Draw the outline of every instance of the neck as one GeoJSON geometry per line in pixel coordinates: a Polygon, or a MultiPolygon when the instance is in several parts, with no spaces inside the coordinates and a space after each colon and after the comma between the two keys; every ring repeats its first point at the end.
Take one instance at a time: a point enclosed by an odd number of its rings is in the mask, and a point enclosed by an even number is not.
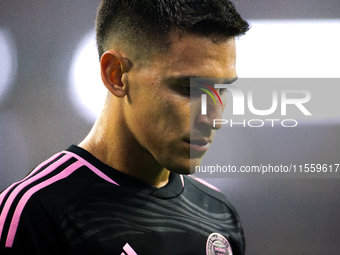
{"type": "Polygon", "coordinates": [[[168,182],[170,171],[166,169],[157,162],[150,152],[141,147],[141,146],[134,138],[125,125],[122,118],[118,114],[112,115],[115,116],[114,120],[106,118],[105,113],[103,113],[98,119],[88,136],[78,145],[89,152],[104,163],[117,170],[139,179],[158,188],[165,186],[168,182]]]}

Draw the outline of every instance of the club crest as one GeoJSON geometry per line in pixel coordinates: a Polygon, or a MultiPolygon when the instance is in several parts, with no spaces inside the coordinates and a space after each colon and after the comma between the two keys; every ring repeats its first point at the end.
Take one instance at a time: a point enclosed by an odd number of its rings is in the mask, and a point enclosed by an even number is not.
{"type": "Polygon", "coordinates": [[[209,255],[233,255],[231,247],[227,239],[222,235],[218,233],[211,233],[207,240],[206,247],[206,254],[209,255]]]}

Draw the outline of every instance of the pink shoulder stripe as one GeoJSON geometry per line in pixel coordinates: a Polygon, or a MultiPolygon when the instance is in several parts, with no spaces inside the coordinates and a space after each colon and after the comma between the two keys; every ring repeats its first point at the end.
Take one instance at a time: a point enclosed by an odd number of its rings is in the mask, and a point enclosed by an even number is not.
{"type": "Polygon", "coordinates": [[[221,190],[220,190],[216,187],[202,179],[195,177],[194,177],[190,175],[189,177],[197,181],[198,182],[199,182],[204,185],[216,191],[221,192],[221,190]]]}
{"type": "Polygon", "coordinates": [[[39,165],[28,175],[23,179],[19,181],[14,183],[11,185],[5,190],[0,194],[0,206],[2,205],[4,197],[6,196],[9,191],[10,189],[11,191],[12,187],[20,183],[21,183],[32,176],[35,172],[42,168],[42,167],[50,162],[51,162],[57,158],[57,157],[61,155],[61,153],[57,153],[45,161],[43,162],[39,165]]]}
{"type": "Polygon", "coordinates": [[[13,202],[19,193],[26,187],[32,183],[47,175],[53,171],[58,167],[67,161],[71,158],[73,158],[69,155],[67,155],[52,164],[43,171],[41,172],[29,179],[28,180],[26,176],[26,181],[22,181],[12,192],[8,198],[0,216],[0,241],[2,234],[4,225],[9,211],[11,207],[13,202]]]}
{"type": "Polygon", "coordinates": [[[118,186],[120,186],[119,184],[114,181],[102,172],[97,168],[81,157],[74,153],[67,151],[63,151],[63,153],[65,153],[69,155],[73,155],[71,156],[77,159],[77,160],[81,162],[97,175],[103,179],[109,182],[118,186]]]}
{"type": "Polygon", "coordinates": [[[128,255],[138,255],[128,243],[126,243],[123,248],[123,249],[127,254],[128,255]]]}
{"type": "MultiPolygon", "coordinates": [[[[0,241],[3,230],[4,225],[10,209],[15,199],[22,190],[29,185],[38,180],[42,178],[52,172],[57,168],[72,158],[77,158],[77,161],[66,168],[61,172],[50,178],[30,188],[21,198],[15,210],[10,226],[6,241],[6,247],[12,247],[22,212],[26,204],[33,194],[42,189],[58,181],[67,177],[82,166],[86,166],[87,167],[98,176],[107,181],[115,185],[120,186],[116,182],[111,179],[94,166],[76,154],[68,151],[63,151],[47,160],[41,164],[28,176],[23,180],[17,183],[21,183],[12,191],[6,202],[2,212],[0,216],[0,241]],[[67,154],[46,168],[45,170],[41,172],[29,179],[28,178],[37,171],[45,164],[54,160],[63,153],[67,154]]],[[[8,192],[9,189],[5,190],[8,192]]]]}
{"type": "Polygon", "coordinates": [[[63,170],[63,171],[56,175],[38,184],[31,188],[23,195],[18,204],[15,210],[10,226],[6,241],[6,247],[12,247],[22,212],[29,199],[30,199],[33,194],[42,189],[58,181],[67,177],[82,166],[83,166],[82,162],[76,161],[76,162],[72,164],[63,170]]]}
{"type": "Polygon", "coordinates": [[[185,187],[185,184],[183,175],[180,175],[181,183],[182,181],[182,186],[185,187]]]}

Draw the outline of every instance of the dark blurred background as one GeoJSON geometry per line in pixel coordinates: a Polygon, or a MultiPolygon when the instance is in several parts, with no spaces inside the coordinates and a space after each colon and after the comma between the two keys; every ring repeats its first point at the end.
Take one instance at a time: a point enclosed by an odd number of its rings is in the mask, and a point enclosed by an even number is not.
{"type": "MultiPolygon", "coordinates": [[[[93,118],[88,118],[75,105],[76,99],[70,96],[70,70],[73,57],[84,37],[93,31],[98,0],[69,1],[65,0],[53,1],[29,0],[0,0],[0,190],[25,176],[29,171],[46,158],[70,145],[79,143],[89,131],[93,123],[93,118]]],[[[247,254],[340,254],[340,228],[339,209],[340,179],[271,179],[259,178],[225,179],[206,179],[211,183],[218,187],[236,207],[242,219],[246,235],[247,245],[247,254]]],[[[269,154],[272,159],[293,155],[306,154],[311,150],[311,156],[336,158],[340,161],[340,125],[332,122],[325,122],[302,130],[294,134],[294,146],[288,148],[288,144],[283,142],[290,136],[281,129],[270,129],[258,134],[233,132],[230,141],[231,146],[237,145],[238,150],[233,151],[235,157],[245,157],[250,163],[252,157],[269,154]],[[268,144],[267,135],[278,138],[274,144],[268,144]],[[276,154],[272,147],[281,148],[276,154]]],[[[270,22],[290,20],[305,21],[340,20],[340,0],[290,0],[286,1],[272,0],[234,0],[236,7],[244,18],[255,22],[260,20],[270,22]]],[[[329,34],[325,34],[321,31],[315,31],[315,36],[323,39],[324,44],[320,49],[327,48],[329,34]]],[[[327,63],[321,63],[322,68],[328,69],[327,63]]],[[[339,59],[331,65],[340,66],[339,59]]],[[[332,77],[339,77],[340,73],[332,73],[332,77]]],[[[340,33],[338,29],[332,36],[340,33]]],[[[339,51],[338,47],[333,51],[339,51]]]]}

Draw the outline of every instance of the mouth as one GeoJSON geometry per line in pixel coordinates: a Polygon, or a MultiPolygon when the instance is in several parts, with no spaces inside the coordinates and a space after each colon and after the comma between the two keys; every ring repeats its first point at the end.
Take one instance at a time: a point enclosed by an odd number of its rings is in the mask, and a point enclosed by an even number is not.
{"type": "Polygon", "coordinates": [[[199,138],[195,139],[184,139],[184,141],[190,148],[190,150],[198,151],[202,152],[206,152],[209,148],[211,143],[211,140],[206,138],[199,138]]]}

